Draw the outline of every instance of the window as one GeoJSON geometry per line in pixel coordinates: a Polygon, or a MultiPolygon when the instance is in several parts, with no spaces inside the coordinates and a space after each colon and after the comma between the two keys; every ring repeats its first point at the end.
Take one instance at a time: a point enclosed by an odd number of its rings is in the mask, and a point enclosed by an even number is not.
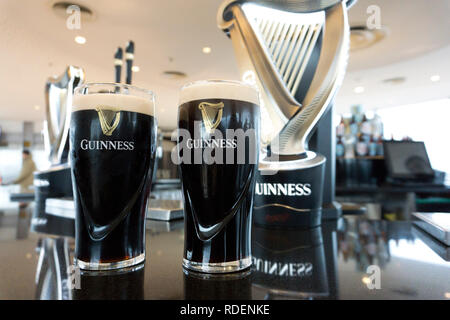
{"type": "Polygon", "coordinates": [[[443,99],[420,103],[400,106],[378,110],[377,113],[382,117],[384,128],[384,135],[385,139],[390,139],[392,135],[395,140],[400,140],[407,135],[416,141],[424,141],[431,164],[434,169],[444,171],[450,174],[450,99],[443,99]]]}

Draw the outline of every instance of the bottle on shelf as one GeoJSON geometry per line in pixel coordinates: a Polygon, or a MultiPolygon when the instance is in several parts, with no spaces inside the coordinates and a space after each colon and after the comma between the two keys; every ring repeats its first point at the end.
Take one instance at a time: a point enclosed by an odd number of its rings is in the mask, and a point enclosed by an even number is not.
{"type": "Polygon", "coordinates": [[[343,143],[342,138],[340,135],[338,138],[337,136],[336,151],[336,157],[339,158],[344,157],[345,153],[345,147],[343,143]]]}
{"type": "Polygon", "coordinates": [[[376,156],[377,154],[377,143],[373,135],[371,135],[370,138],[368,154],[370,156],[376,156]]]}
{"type": "Polygon", "coordinates": [[[344,118],[345,117],[341,116],[341,120],[337,127],[336,128],[336,136],[339,137],[343,137],[345,134],[345,125],[344,118]]]}
{"type": "Polygon", "coordinates": [[[373,133],[375,137],[383,136],[383,125],[381,117],[375,112],[374,116],[371,122],[372,126],[372,133],[373,133]]]}
{"type": "Polygon", "coordinates": [[[370,122],[367,118],[365,114],[364,114],[360,127],[360,132],[367,137],[366,142],[369,142],[370,137],[372,133],[372,126],[370,122]]]}
{"type": "Polygon", "coordinates": [[[356,150],[356,156],[361,157],[367,156],[368,154],[368,144],[364,139],[363,135],[359,133],[355,148],[356,150]]]}
{"type": "Polygon", "coordinates": [[[356,123],[359,124],[362,122],[363,114],[363,109],[362,105],[358,104],[360,105],[353,105],[351,108],[351,112],[352,114],[355,119],[356,123]]]}
{"type": "Polygon", "coordinates": [[[382,156],[384,155],[383,142],[382,136],[379,136],[376,144],[377,146],[376,151],[376,155],[378,156],[382,156]]]}
{"type": "Polygon", "coordinates": [[[343,141],[344,143],[345,150],[344,157],[347,158],[355,158],[355,143],[353,139],[351,139],[349,140],[343,141]]]}
{"type": "Polygon", "coordinates": [[[356,136],[357,135],[359,131],[359,127],[357,122],[356,119],[355,115],[352,115],[349,125],[350,130],[350,134],[354,136],[356,136]]]}

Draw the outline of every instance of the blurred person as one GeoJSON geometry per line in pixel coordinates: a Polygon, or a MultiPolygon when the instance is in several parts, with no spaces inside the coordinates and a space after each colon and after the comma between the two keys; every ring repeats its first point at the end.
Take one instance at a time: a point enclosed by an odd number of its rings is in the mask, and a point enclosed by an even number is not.
{"type": "Polygon", "coordinates": [[[13,181],[9,184],[20,184],[20,193],[31,193],[33,192],[30,188],[31,185],[33,185],[33,172],[37,170],[35,163],[32,158],[32,156],[29,150],[23,150],[22,155],[23,159],[22,166],[19,176],[13,181]]]}

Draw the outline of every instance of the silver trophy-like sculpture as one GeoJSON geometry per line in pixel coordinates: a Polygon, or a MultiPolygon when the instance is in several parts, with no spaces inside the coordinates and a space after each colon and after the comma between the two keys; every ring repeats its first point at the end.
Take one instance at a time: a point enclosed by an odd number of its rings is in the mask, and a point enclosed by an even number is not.
{"type": "Polygon", "coordinates": [[[57,77],[52,77],[47,80],[45,88],[46,110],[46,120],[44,126],[44,135],[45,147],[50,161],[52,165],[67,163],[68,149],[69,149],[68,138],[72,100],[73,90],[84,82],[84,72],[82,68],[72,66],[68,66],[64,73],[57,77]]]}
{"type": "Polygon", "coordinates": [[[73,212],[68,215],[71,211],[66,209],[67,203],[70,203],[73,195],[70,168],[68,161],[69,147],[69,130],[71,114],[72,99],[75,88],[81,85],[84,81],[85,75],[83,69],[75,66],[68,66],[64,72],[58,77],[53,77],[48,79],[45,86],[46,110],[46,120],[44,126],[44,142],[50,165],[48,169],[34,173],[35,199],[35,204],[32,222],[32,230],[39,232],[64,234],[70,236],[74,234],[74,216],[73,212]],[[59,207],[58,214],[51,210],[53,207],[47,206],[47,199],[52,200],[52,205],[57,202],[59,207]]]}
{"type": "MultiPolygon", "coordinates": [[[[286,226],[302,225],[311,227],[320,224],[324,183],[325,161],[333,161],[307,148],[311,137],[324,115],[329,114],[333,99],[343,79],[348,59],[349,41],[349,28],[347,14],[347,4],[355,1],[335,0],[227,0],[222,3],[217,16],[218,25],[232,40],[242,80],[256,85],[260,90],[262,122],[261,132],[263,151],[259,167],[260,174],[257,178],[254,217],[256,223],[286,226]]],[[[331,152],[334,144],[321,137],[319,144],[329,143],[331,152]]],[[[331,134],[328,140],[332,140],[331,134]]]]}

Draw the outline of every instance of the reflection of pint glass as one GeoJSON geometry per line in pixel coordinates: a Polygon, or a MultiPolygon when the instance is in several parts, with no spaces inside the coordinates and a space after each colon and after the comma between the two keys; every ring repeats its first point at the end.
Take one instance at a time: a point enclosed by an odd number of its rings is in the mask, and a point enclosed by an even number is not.
{"type": "Polygon", "coordinates": [[[154,116],[154,98],[151,92],[127,85],[94,83],[84,85],[76,89],[73,102],[70,131],[70,157],[72,172],[73,190],[76,212],[76,237],[75,262],[81,269],[96,270],[120,268],[137,264],[145,260],[145,217],[155,155],[156,141],[156,122],[154,116]]]}
{"type": "Polygon", "coordinates": [[[117,270],[101,271],[90,271],[82,270],[79,274],[75,273],[75,276],[79,276],[78,288],[75,279],[75,287],[72,291],[72,298],[75,300],[140,300],[144,299],[144,290],[145,264],[141,262],[141,264],[130,267],[117,270]]]}
{"type": "Polygon", "coordinates": [[[194,272],[184,269],[184,300],[252,300],[251,281],[251,269],[242,272],[219,274],[213,274],[194,272]]]}
{"type": "Polygon", "coordinates": [[[238,271],[247,268],[251,265],[251,254],[250,237],[255,177],[258,161],[260,114],[257,90],[240,82],[218,81],[200,81],[186,85],[181,89],[178,121],[179,133],[178,154],[179,158],[185,209],[185,244],[183,266],[188,269],[201,272],[218,273],[238,271]]]}

